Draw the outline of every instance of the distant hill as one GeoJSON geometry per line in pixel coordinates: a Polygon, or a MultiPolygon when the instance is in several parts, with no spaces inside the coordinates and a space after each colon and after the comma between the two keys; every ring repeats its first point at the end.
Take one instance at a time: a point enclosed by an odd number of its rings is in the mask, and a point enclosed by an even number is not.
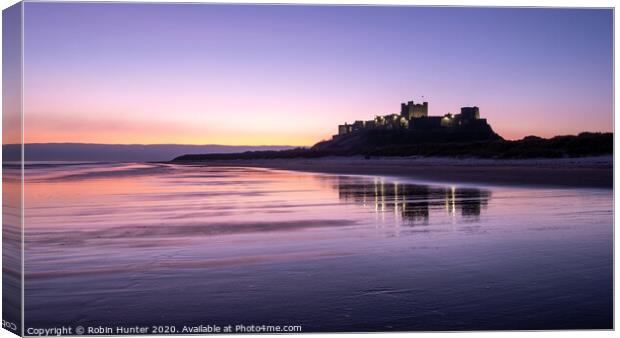
{"type": "Polygon", "coordinates": [[[460,157],[494,158],[501,159],[542,158],[583,157],[590,156],[609,155],[613,154],[613,133],[598,133],[584,132],[577,135],[569,135],[557,136],[547,139],[535,136],[529,136],[519,140],[501,140],[466,142],[438,143],[395,145],[365,149],[362,153],[366,156],[431,156],[460,157]]]}
{"type": "MultiPolygon", "coordinates": [[[[34,143],[24,145],[26,161],[61,161],[130,162],[167,161],[178,156],[189,153],[202,153],[206,154],[213,153],[236,153],[254,150],[254,151],[283,150],[294,148],[289,146],[237,146],[215,145],[190,145],[168,144],[143,145],[131,144],[97,144],[75,143],[34,143]]],[[[17,144],[3,145],[3,160],[18,160],[21,146],[17,144]]]]}
{"type": "Polygon", "coordinates": [[[313,150],[358,153],[371,149],[395,146],[418,144],[439,143],[466,143],[480,141],[492,141],[503,140],[500,136],[494,132],[490,126],[486,124],[481,127],[470,128],[464,127],[457,129],[421,130],[399,129],[394,130],[376,129],[362,130],[343,135],[336,135],[330,140],[320,142],[312,147],[313,150]]]}
{"type": "Polygon", "coordinates": [[[298,148],[279,151],[250,151],[241,153],[225,154],[190,154],[174,158],[175,162],[186,162],[218,160],[295,158],[312,158],[328,156],[346,156],[361,155],[370,157],[395,156],[425,156],[448,157],[505,158],[517,159],[522,158],[549,158],[593,156],[613,154],[613,133],[592,133],[586,132],[575,135],[558,136],[547,139],[534,136],[528,136],[523,139],[514,141],[500,139],[474,140],[466,141],[458,139],[428,142],[428,141],[406,142],[398,131],[392,131],[393,135],[358,135],[353,138],[342,138],[352,144],[328,143],[320,143],[311,148],[298,148]]]}

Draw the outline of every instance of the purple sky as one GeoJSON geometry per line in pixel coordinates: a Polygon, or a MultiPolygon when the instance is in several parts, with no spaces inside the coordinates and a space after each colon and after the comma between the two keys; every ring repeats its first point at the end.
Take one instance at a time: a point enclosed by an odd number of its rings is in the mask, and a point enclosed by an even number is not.
{"type": "Polygon", "coordinates": [[[426,99],[432,115],[458,112],[460,106],[477,105],[498,133],[510,139],[531,135],[549,136],[587,131],[609,131],[613,130],[612,11],[599,9],[537,9],[317,6],[79,3],[25,3],[25,138],[27,142],[165,143],[273,144],[310,145],[335,133],[338,123],[398,112],[400,101],[426,99]]]}

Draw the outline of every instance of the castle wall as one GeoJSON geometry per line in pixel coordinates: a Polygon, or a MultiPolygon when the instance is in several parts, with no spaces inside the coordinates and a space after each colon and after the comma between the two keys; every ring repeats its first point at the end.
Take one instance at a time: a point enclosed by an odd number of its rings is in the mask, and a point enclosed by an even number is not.
{"type": "Polygon", "coordinates": [[[419,129],[417,130],[424,129],[435,129],[442,128],[442,118],[444,117],[438,116],[425,116],[427,117],[414,118],[410,120],[409,127],[411,129],[419,129]]]}
{"type": "Polygon", "coordinates": [[[351,124],[338,125],[338,135],[343,135],[364,130],[373,129],[387,129],[392,130],[396,129],[433,130],[465,129],[469,130],[476,129],[485,129],[489,127],[485,119],[480,119],[479,108],[475,106],[471,107],[461,107],[461,113],[456,115],[448,114],[441,116],[428,116],[428,101],[418,105],[412,101],[405,103],[401,103],[401,114],[377,115],[374,120],[364,121],[358,120],[351,124]]]}

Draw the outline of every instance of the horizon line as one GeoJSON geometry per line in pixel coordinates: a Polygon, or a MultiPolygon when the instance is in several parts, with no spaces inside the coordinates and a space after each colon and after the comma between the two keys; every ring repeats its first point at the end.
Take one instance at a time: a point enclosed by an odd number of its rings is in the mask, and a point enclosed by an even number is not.
{"type": "MultiPolygon", "coordinates": [[[[61,145],[103,145],[126,146],[215,146],[238,147],[285,147],[298,148],[311,147],[314,145],[283,145],[285,144],[278,145],[272,144],[270,145],[266,144],[255,145],[241,144],[243,145],[229,144],[208,143],[204,144],[184,143],[106,143],[84,142],[31,142],[27,143],[3,143],[2,146],[17,145],[54,145],[52,144],[61,145]]],[[[582,133],[609,133],[613,134],[615,131],[589,131],[585,130],[572,134],[558,134],[548,137],[544,137],[536,135],[527,135],[517,139],[505,139],[503,140],[512,141],[521,140],[527,137],[539,137],[548,139],[561,136],[576,136],[582,133]]],[[[325,141],[326,140],[321,140],[317,142],[325,141]]]]}
{"type": "Polygon", "coordinates": [[[15,145],[54,145],[52,144],[61,145],[104,145],[127,146],[163,146],[167,145],[174,146],[215,146],[238,147],[310,147],[308,146],[282,145],[267,145],[263,144],[259,145],[246,145],[224,144],[213,143],[201,144],[179,143],[106,143],[84,142],[32,142],[30,143],[3,143],[2,146],[15,145]]]}

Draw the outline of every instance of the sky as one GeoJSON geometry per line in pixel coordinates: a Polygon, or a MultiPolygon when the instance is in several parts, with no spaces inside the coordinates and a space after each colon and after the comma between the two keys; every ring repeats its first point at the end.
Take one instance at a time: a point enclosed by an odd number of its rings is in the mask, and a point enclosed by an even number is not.
{"type": "Polygon", "coordinates": [[[333,6],[76,3],[33,3],[24,4],[24,142],[77,142],[96,143],[274,145],[309,146],[338,132],[337,125],[348,121],[372,119],[375,115],[399,113],[401,101],[429,101],[429,115],[458,114],[460,107],[477,105],[497,133],[509,140],[531,135],[547,137],[590,131],[613,131],[613,64],[612,11],[608,9],[572,9],[333,6]]]}

